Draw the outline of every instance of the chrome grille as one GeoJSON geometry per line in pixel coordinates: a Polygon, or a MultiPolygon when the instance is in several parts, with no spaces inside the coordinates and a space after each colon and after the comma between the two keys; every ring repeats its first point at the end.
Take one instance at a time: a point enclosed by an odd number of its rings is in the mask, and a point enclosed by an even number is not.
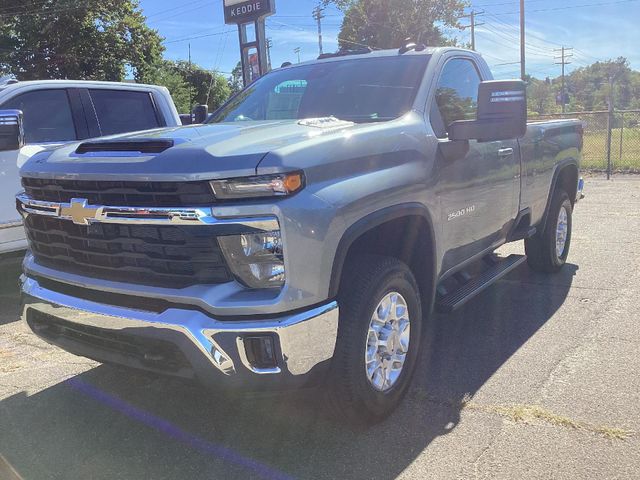
{"type": "Polygon", "coordinates": [[[217,239],[210,226],[133,225],[98,223],[79,225],[68,220],[40,215],[28,215],[25,220],[25,227],[36,262],[46,267],[107,280],[175,288],[199,284],[216,284],[230,282],[232,278],[219,247],[217,239]]]}

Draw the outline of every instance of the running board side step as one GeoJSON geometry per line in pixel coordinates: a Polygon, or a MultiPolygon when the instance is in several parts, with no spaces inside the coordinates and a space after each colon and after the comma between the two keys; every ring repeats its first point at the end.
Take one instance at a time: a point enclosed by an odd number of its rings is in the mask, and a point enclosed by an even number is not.
{"type": "Polygon", "coordinates": [[[439,312],[448,313],[456,310],[497,281],[526,261],[526,256],[515,254],[498,261],[480,274],[463,285],[458,289],[439,298],[436,303],[436,308],[439,312]]]}

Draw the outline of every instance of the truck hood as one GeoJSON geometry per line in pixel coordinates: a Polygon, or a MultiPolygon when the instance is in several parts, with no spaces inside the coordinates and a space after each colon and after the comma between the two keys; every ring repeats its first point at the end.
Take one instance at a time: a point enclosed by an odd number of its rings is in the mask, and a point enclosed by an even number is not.
{"type": "Polygon", "coordinates": [[[332,135],[363,126],[331,118],[324,119],[248,122],[167,128],[88,140],[74,143],[37,154],[22,167],[21,174],[29,177],[96,180],[116,179],[123,180],[129,179],[141,181],[185,181],[235,177],[255,174],[257,167],[267,153],[300,145],[310,141],[318,142],[319,137],[332,135]],[[113,142],[134,144],[151,140],[168,140],[174,145],[159,153],[150,154],[131,151],[108,151],[77,153],[78,146],[87,142],[113,142]]]}

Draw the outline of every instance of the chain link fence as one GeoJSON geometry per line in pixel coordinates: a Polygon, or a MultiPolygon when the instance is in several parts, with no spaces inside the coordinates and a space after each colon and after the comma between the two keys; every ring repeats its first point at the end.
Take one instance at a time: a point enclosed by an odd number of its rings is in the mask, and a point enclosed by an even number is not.
{"type": "Polygon", "coordinates": [[[597,172],[624,173],[640,173],[640,110],[629,110],[625,111],[614,111],[609,119],[609,111],[576,112],[561,114],[553,114],[530,117],[530,121],[576,118],[580,119],[584,125],[584,144],[582,169],[597,172]],[[609,144],[609,129],[611,133],[611,140],[609,144]]]}

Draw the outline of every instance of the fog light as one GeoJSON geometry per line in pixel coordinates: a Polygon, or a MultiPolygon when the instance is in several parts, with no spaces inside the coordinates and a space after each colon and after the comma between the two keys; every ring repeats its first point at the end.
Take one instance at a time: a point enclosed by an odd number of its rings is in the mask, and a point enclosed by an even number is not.
{"type": "Polygon", "coordinates": [[[277,367],[274,338],[271,336],[254,336],[252,337],[244,337],[243,341],[246,354],[247,360],[255,369],[268,369],[277,367]]]}

